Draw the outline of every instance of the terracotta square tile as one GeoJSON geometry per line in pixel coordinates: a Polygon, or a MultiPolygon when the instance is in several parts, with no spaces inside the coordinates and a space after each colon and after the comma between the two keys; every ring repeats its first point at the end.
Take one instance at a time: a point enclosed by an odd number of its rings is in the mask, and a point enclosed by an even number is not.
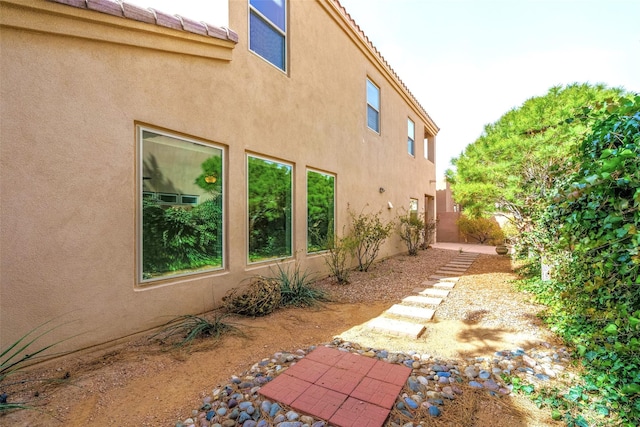
{"type": "Polygon", "coordinates": [[[350,394],[364,377],[364,374],[361,374],[347,370],[334,367],[332,367],[316,381],[315,384],[341,393],[350,394]]]}
{"type": "Polygon", "coordinates": [[[282,374],[260,388],[259,393],[270,399],[289,405],[305,391],[312,383],[287,375],[282,374]]]}
{"type": "Polygon", "coordinates": [[[411,369],[403,365],[393,364],[378,360],[372,368],[371,368],[367,374],[368,377],[389,383],[403,386],[411,373],[411,369]]]}
{"type": "Polygon", "coordinates": [[[303,380],[312,383],[318,380],[324,373],[330,369],[330,366],[324,364],[316,361],[303,358],[294,365],[288,368],[283,374],[289,375],[303,380]]]}
{"type": "Polygon", "coordinates": [[[330,423],[339,427],[382,427],[390,411],[381,407],[349,397],[329,420],[330,423]]]}
{"type": "Polygon", "coordinates": [[[295,409],[308,414],[327,420],[337,411],[340,406],[348,397],[347,395],[312,384],[309,388],[302,393],[291,405],[295,409]]]}
{"type": "Polygon", "coordinates": [[[349,370],[366,375],[369,370],[376,364],[377,360],[363,356],[351,353],[347,353],[334,364],[335,367],[349,370]]]}
{"type": "Polygon", "coordinates": [[[350,395],[354,398],[383,407],[384,408],[391,409],[395,402],[403,386],[384,382],[366,376],[356,387],[350,395]]]}
{"type": "Polygon", "coordinates": [[[307,359],[314,360],[322,363],[326,365],[332,366],[343,357],[348,353],[344,352],[328,347],[320,346],[315,349],[304,357],[307,359]]]}

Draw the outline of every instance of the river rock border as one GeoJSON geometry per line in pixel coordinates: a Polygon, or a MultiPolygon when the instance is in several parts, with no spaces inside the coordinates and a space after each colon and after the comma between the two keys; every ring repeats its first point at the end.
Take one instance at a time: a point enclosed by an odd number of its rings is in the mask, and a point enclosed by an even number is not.
{"type": "MultiPolygon", "coordinates": [[[[521,348],[496,352],[492,357],[483,357],[443,360],[428,354],[395,352],[360,347],[359,345],[336,338],[332,342],[321,345],[410,367],[412,372],[397,399],[394,408],[385,425],[391,427],[415,427],[420,424],[406,420],[419,419],[424,416],[446,416],[446,406],[464,393],[464,386],[480,389],[497,398],[511,394],[513,390],[512,380],[517,377],[520,384],[545,382],[560,375],[571,361],[571,356],[566,347],[557,347],[545,342],[540,342],[538,347],[527,352],[521,348]]],[[[258,393],[261,387],[301,359],[317,346],[306,349],[299,349],[293,352],[279,352],[254,364],[248,371],[231,377],[227,383],[216,387],[203,399],[200,407],[192,410],[190,417],[176,423],[174,427],[269,427],[327,427],[329,423],[297,412],[277,402],[271,402],[258,393]]]]}

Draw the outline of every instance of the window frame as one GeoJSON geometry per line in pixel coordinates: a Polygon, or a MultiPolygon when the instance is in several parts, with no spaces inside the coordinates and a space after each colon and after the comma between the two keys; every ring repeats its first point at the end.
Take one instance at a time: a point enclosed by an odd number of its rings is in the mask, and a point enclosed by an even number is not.
{"type": "Polygon", "coordinates": [[[258,265],[262,263],[272,262],[282,260],[289,259],[293,257],[295,253],[295,226],[294,222],[295,214],[295,199],[294,201],[295,191],[294,187],[295,181],[295,167],[293,163],[255,153],[247,152],[245,155],[246,179],[245,186],[246,194],[245,196],[246,208],[245,212],[246,216],[246,222],[245,227],[246,233],[246,263],[251,266],[258,265]],[[254,261],[250,260],[250,238],[250,225],[249,198],[250,194],[249,189],[250,174],[249,167],[249,158],[254,158],[273,163],[290,167],[290,208],[289,231],[289,239],[290,243],[289,254],[285,256],[277,256],[265,258],[254,261]]]}
{"type": "Polygon", "coordinates": [[[367,77],[366,82],[366,120],[368,129],[369,129],[381,135],[381,90],[379,86],[375,84],[371,78],[367,77]],[[372,128],[369,124],[369,110],[371,109],[377,113],[376,122],[377,129],[372,128]],[[369,92],[370,87],[376,89],[377,100],[377,108],[370,103],[369,92]]]}
{"type": "Polygon", "coordinates": [[[311,255],[324,253],[324,252],[328,251],[328,248],[315,251],[309,251],[309,245],[311,240],[309,234],[309,189],[308,185],[309,181],[309,173],[315,173],[326,176],[329,176],[333,178],[333,215],[332,219],[333,225],[333,233],[335,237],[336,223],[335,225],[336,211],[336,185],[337,175],[333,173],[326,172],[311,168],[307,168],[305,173],[306,195],[306,252],[311,255]]]}
{"type": "Polygon", "coordinates": [[[288,40],[289,42],[288,31],[288,0],[282,0],[283,3],[284,13],[282,28],[268,17],[264,13],[251,3],[251,0],[247,0],[248,8],[247,24],[248,26],[248,50],[285,74],[288,74],[289,64],[289,58],[288,60],[289,51],[288,40]],[[252,49],[251,34],[252,25],[251,23],[252,15],[261,21],[276,33],[283,37],[282,67],[272,61],[256,50],[252,49]]]}
{"type": "Polygon", "coordinates": [[[415,122],[409,118],[407,120],[407,134],[408,139],[407,142],[407,146],[408,154],[413,157],[415,158],[415,122]]]}
{"type": "MultiPolygon", "coordinates": [[[[225,189],[226,175],[226,168],[225,164],[227,152],[225,147],[199,138],[188,137],[180,134],[146,125],[136,125],[137,170],[138,178],[136,194],[137,215],[136,246],[136,284],[142,287],[170,281],[179,281],[187,277],[206,274],[217,273],[226,270],[227,260],[226,229],[227,224],[226,213],[226,193],[225,189]],[[145,197],[155,197],[159,194],[168,194],[170,193],[144,191],[144,182],[146,178],[144,174],[144,139],[143,135],[145,131],[184,142],[220,151],[221,162],[222,190],[220,196],[221,211],[220,228],[220,266],[208,268],[197,268],[183,273],[162,275],[144,279],[144,237],[144,226],[143,203],[145,197]]],[[[177,194],[176,204],[162,203],[164,205],[180,205],[181,195],[177,194]]]]}

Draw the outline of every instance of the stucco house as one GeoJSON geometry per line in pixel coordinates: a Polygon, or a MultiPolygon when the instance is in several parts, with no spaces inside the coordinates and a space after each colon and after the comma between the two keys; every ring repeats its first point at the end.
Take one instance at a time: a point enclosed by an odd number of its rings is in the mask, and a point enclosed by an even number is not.
{"type": "MultiPolygon", "coordinates": [[[[378,212],[388,221],[409,207],[435,215],[435,139],[439,128],[337,0],[222,0],[225,25],[211,25],[194,16],[184,17],[113,0],[0,0],[0,346],[4,347],[44,321],[61,326],[43,339],[51,341],[78,335],[62,344],[60,350],[78,350],[106,344],[154,328],[173,315],[202,313],[217,307],[225,293],[248,277],[268,273],[274,263],[298,261],[303,268],[324,273],[323,240],[331,228],[340,232],[349,220],[347,209],[378,212]]],[[[380,256],[387,257],[407,250],[396,235],[385,243],[380,256]]]]}

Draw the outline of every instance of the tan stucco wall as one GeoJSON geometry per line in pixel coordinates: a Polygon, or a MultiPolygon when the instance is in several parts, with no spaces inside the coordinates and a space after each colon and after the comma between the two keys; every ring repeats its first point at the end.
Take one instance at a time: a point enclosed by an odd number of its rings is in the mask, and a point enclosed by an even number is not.
{"type": "MultiPolygon", "coordinates": [[[[390,220],[415,197],[424,211],[425,195],[435,196],[435,164],[424,159],[422,138],[416,137],[415,159],[406,153],[407,116],[416,123],[416,135],[438,133],[435,127],[353,31],[330,0],[290,2],[289,16],[289,70],[286,75],[247,49],[247,1],[230,1],[230,27],[241,36],[236,44],[38,0],[1,0],[0,139],[0,335],[2,348],[43,321],[72,322],[51,333],[50,340],[81,334],[60,348],[77,349],[102,343],[158,326],[168,316],[212,310],[226,292],[250,275],[268,272],[269,266],[247,265],[246,154],[251,153],[283,160],[294,165],[294,251],[304,267],[323,272],[322,256],[306,256],[306,167],[335,173],[337,229],[341,230],[348,218],[346,209],[376,211],[382,209],[384,218],[390,220]],[[137,282],[138,183],[136,123],[215,143],[226,149],[226,269],[143,286],[137,282]],[[381,135],[366,129],[366,77],[381,87],[381,135]]],[[[395,235],[384,247],[380,256],[389,256],[407,250],[395,235]]]]}

